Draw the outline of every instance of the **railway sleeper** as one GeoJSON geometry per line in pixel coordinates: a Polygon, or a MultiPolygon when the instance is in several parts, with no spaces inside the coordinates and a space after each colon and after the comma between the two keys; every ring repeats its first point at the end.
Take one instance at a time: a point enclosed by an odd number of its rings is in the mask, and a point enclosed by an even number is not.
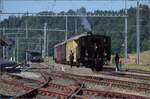
{"type": "MultiPolygon", "coordinates": [[[[123,88],[126,88],[131,90],[134,90],[137,89],[137,86],[142,86],[142,88],[145,88],[145,85],[142,84],[136,84],[131,82],[127,82],[127,81],[124,82],[124,81],[118,81],[118,80],[113,81],[112,86],[114,86],[114,87],[116,86],[116,87],[118,87],[118,84],[121,89],[123,87],[123,88]],[[136,86],[136,85],[138,85],[136,86]],[[116,84],[116,85],[115,85],[116,84]]],[[[93,81],[94,84],[101,84],[102,85],[108,86],[109,85],[109,81],[112,81],[110,79],[109,80],[104,80],[104,79],[99,78],[100,79],[100,81],[97,81],[95,80],[96,77],[89,77],[91,78],[94,79],[94,81],[93,81]],[[108,83],[108,84],[107,83],[108,83]]],[[[88,79],[85,79],[85,78],[83,79],[83,76],[82,79],[78,77],[77,78],[81,79],[81,82],[85,83],[85,82],[91,83],[91,81],[90,80],[88,80],[89,78],[88,79]],[[83,81],[86,80],[86,81],[83,81]]],[[[140,89],[141,87],[138,87],[140,89]]],[[[141,91],[144,91],[144,90],[141,90],[141,91]]],[[[68,75],[66,75],[67,77],[68,75]]],[[[73,76],[74,76],[74,75],[73,76]]],[[[147,86],[147,85],[146,85],[147,86]]],[[[147,88],[147,87],[146,88],[147,88]]]]}
{"type": "MultiPolygon", "coordinates": [[[[149,88],[149,86],[145,85],[147,86],[144,85],[133,83],[121,81],[113,81],[112,83],[120,85],[129,86],[142,86],[144,88],[149,88]]],[[[104,83],[108,83],[113,80],[102,80],[97,82],[101,83],[103,82],[104,83]]],[[[93,80],[93,79],[92,78],[92,80],[93,80]]],[[[95,83],[96,83],[96,82],[95,81],[95,83]]]]}
{"type": "Polygon", "coordinates": [[[18,99],[31,98],[35,97],[38,93],[38,90],[36,89],[34,89],[24,94],[17,96],[13,97],[13,99],[18,99]]]}
{"type": "Polygon", "coordinates": [[[84,76],[86,79],[88,77],[88,79],[94,80],[107,82],[112,81],[114,82],[112,83],[122,84],[127,85],[131,85],[131,86],[135,85],[136,86],[140,86],[146,88],[150,88],[150,85],[149,84],[137,83],[125,81],[114,80],[102,78],[93,77],[84,76]]]}
{"type": "Polygon", "coordinates": [[[38,93],[44,96],[56,97],[54,98],[59,99],[66,99],[67,97],[67,95],[60,93],[48,91],[46,89],[42,88],[41,87],[38,91],[38,93]]]}
{"type": "Polygon", "coordinates": [[[99,91],[85,90],[87,89],[83,90],[83,95],[87,95],[100,96],[107,98],[114,99],[112,98],[119,99],[149,99],[146,97],[139,96],[128,94],[126,94],[114,92],[111,92],[99,91]]]}

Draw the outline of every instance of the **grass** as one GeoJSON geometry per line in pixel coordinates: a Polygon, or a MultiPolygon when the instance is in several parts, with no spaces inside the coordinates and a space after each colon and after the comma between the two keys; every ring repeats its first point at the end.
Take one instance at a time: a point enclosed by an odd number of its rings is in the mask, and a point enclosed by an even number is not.
{"type": "MultiPolygon", "coordinates": [[[[133,64],[123,65],[122,67],[125,69],[130,70],[134,70],[143,71],[150,72],[150,49],[149,51],[145,51],[140,53],[140,64],[133,64]]],[[[136,54],[127,54],[131,57],[129,58],[135,58],[136,60],[136,54]]],[[[115,67],[114,63],[112,66],[113,67],[115,67]]]]}
{"type": "Polygon", "coordinates": [[[132,64],[128,64],[130,65],[125,65],[123,68],[131,70],[135,70],[142,71],[150,72],[150,65],[142,65],[132,64]]]}
{"type": "MultiPolygon", "coordinates": [[[[131,70],[135,71],[133,70],[138,71],[143,71],[150,72],[150,65],[149,64],[145,65],[139,64],[130,64],[124,65],[123,63],[122,67],[123,69],[127,70],[131,70]]],[[[115,64],[112,64],[111,66],[112,68],[116,68],[115,64]]]]}
{"type": "MultiPolygon", "coordinates": [[[[145,51],[140,53],[140,60],[141,64],[147,64],[145,65],[150,64],[150,49],[149,51],[145,51]]],[[[130,54],[128,55],[132,57],[130,58],[136,58],[136,54],[130,54]]]]}

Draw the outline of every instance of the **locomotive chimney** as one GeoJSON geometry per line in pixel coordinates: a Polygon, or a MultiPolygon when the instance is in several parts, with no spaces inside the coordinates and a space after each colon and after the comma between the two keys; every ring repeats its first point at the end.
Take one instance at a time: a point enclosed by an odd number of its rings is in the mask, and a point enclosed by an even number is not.
{"type": "Polygon", "coordinates": [[[88,31],[87,33],[88,35],[92,35],[93,34],[92,31],[88,31]]]}

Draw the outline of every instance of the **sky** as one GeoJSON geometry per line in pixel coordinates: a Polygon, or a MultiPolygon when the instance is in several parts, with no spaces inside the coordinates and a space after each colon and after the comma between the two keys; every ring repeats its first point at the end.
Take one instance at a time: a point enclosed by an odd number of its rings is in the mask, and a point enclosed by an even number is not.
{"type": "MultiPolygon", "coordinates": [[[[64,11],[69,11],[67,10],[71,9],[75,10],[78,9],[82,7],[84,7],[88,10],[86,11],[103,10],[117,10],[124,9],[125,7],[125,0],[39,0],[41,1],[36,0],[32,1],[28,0],[3,0],[3,12],[32,12],[49,11],[53,11],[57,12],[64,11]]],[[[127,8],[131,7],[132,6],[136,6],[136,1],[127,1],[127,8]]],[[[146,4],[150,4],[150,0],[142,0],[139,2],[146,4]]]]}
{"type": "MultiPolygon", "coordinates": [[[[22,13],[20,12],[24,13],[27,12],[31,13],[33,12],[37,13],[43,11],[53,11],[58,13],[62,11],[68,11],[69,9],[73,9],[75,11],[80,8],[83,7],[85,7],[87,11],[91,11],[93,12],[95,10],[116,10],[125,9],[125,0],[3,0],[3,6],[1,7],[3,12],[7,12],[22,13]]],[[[136,3],[138,3],[134,0],[127,0],[127,8],[134,7],[136,7],[136,3]]],[[[150,7],[150,0],[140,0],[140,3],[149,5],[150,7]]],[[[2,20],[6,18],[8,18],[9,15],[2,15],[1,17],[0,15],[0,20],[2,20]]]]}

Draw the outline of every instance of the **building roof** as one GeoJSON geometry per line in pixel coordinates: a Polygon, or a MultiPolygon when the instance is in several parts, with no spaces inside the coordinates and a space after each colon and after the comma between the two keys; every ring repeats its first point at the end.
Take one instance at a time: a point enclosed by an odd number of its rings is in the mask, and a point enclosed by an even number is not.
{"type": "Polygon", "coordinates": [[[0,46],[7,46],[11,43],[10,42],[6,37],[2,36],[0,36],[0,46]]]}
{"type": "Polygon", "coordinates": [[[56,47],[60,45],[64,45],[62,44],[66,43],[66,41],[62,41],[64,42],[61,42],[55,45],[54,47],[56,47]]]}
{"type": "Polygon", "coordinates": [[[13,61],[4,60],[0,59],[0,67],[12,67],[17,65],[17,63],[13,61]]]}

